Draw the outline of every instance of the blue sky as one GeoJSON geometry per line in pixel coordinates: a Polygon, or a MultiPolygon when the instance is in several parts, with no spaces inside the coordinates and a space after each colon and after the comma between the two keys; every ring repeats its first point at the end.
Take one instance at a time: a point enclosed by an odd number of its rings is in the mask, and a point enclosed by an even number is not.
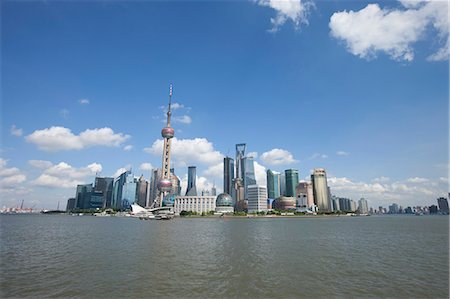
{"type": "Polygon", "coordinates": [[[74,195],[76,183],[92,183],[96,171],[105,176],[112,176],[118,169],[132,167],[136,175],[150,176],[150,167],[160,167],[161,148],[158,142],[164,119],[162,106],[167,105],[169,83],[175,84],[173,100],[180,107],[173,112],[175,135],[173,158],[177,175],[184,180],[188,165],[198,166],[199,189],[212,187],[213,182],[222,190],[221,163],[224,154],[234,156],[234,144],[246,142],[248,151],[254,153],[259,182],[264,184],[263,170],[297,168],[304,179],[316,167],[326,168],[333,194],[354,198],[365,197],[373,207],[396,202],[403,206],[430,204],[448,191],[448,106],[449,86],[447,2],[393,1],[263,1],[234,2],[200,1],[152,2],[148,1],[118,2],[2,1],[1,55],[2,91],[1,102],[1,206],[14,206],[25,200],[26,205],[41,208],[50,208],[74,195]]]}

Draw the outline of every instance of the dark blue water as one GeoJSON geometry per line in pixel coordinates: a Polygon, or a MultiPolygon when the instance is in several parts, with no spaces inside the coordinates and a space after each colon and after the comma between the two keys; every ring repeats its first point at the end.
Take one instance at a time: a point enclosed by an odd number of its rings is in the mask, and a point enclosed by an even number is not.
{"type": "Polygon", "coordinates": [[[53,215],[1,215],[0,269],[1,273],[1,297],[104,298],[188,298],[423,298],[449,298],[448,216],[396,216],[297,218],[233,218],[217,219],[205,218],[183,219],[177,218],[172,221],[141,221],[133,218],[53,215]]]}

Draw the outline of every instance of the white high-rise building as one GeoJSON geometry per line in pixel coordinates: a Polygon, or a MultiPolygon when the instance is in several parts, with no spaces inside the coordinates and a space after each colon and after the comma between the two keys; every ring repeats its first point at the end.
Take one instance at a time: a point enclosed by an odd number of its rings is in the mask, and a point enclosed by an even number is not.
{"type": "Polygon", "coordinates": [[[266,186],[254,185],[249,185],[248,188],[248,213],[252,213],[264,211],[267,211],[267,199],[268,199],[266,186]]]}
{"type": "Polygon", "coordinates": [[[318,207],[318,212],[328,212],[332,211],[331,202],[329,196],[329,190],[327,185],[327,181],[325,169],[316,168],[311,176],[311,181],[313,186],[313,190],[314,198],[315,202],[318,207]]]}
{"type": "Polygon", "coordinates": [[[367,214],[369,211],[368,204],[367,200],[366,200],[363,198],[361,198],[358,202],[358,212],[361,214],[367,214]]]}
{"type": "Polygon", "coordinates": [[[174,214],[178,214],[182,211],[189,211],[199,213],[197,214],[212,212],[210,211],[215,211],[216,205],[216,196],[176,196],[174,203],[174,214]]]}

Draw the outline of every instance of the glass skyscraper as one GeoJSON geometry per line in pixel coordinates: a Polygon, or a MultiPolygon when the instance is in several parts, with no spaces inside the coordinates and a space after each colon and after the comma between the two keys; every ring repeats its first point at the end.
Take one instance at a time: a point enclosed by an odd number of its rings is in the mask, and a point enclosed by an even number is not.
{"type": "Polygon", "coordinates": [[[189,166],[188,169],[188,181],[187,185],[186,196],[197,196],[196,183],[196,167],[194,166],[189,166]]]}
{"type": "Polygon", "coordinates": [[[286,172],[285,173],[286,189],[285,194],[287,197],[296,197],[296,187],[299,181],[299,175],[298,170],[294,169],[288,169],[284,171],[286,172]]]}
{"type": "Polygon", "coordinates": [[[329,194],[325,169],[316,168],[311,176],[311,181],[313,185],[313,191],[315,203],[317,206],[319,212],[330,212],[332,209],[329,194]]]}
{"type": "Polygon", "coordinates": [[[267,188],[268,198],[273,199],[280,197],[280,173],[276,172],[272,170],[268,169],[266,172],[267,180],[267,188]]]}
{"type": "Polygon", "coordinates": [[[242,163],[242,175],[244,182],[244,198],[248,200],[248,186],[257,184],[256,183],[254,167],[254,162],[253,157],[245,157],[241,159],[242,163]]]}
{"type": "Polygon", "coordinates": [[[229,195],[233,195],[233,190],[234,170],[234,161],[233,159],[229,157],[225,157],[224,160],[224,171],[223,178],[224,176],[223,192],[229,195]]]}

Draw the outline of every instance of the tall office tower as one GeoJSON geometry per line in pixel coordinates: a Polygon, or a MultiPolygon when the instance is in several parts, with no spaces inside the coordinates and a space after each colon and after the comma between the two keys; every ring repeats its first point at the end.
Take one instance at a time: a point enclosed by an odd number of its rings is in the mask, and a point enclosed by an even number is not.
{"type": "Polygon", "coordinates": [[[103,196],[102,205],[103,208],[110,208],[111,206],[112,197],[113,189],[114,178],[106,177],[96,177],[95,180],[94,192],[101,192],[103,196]]]}
{"type": "Polygon", "coordinates": [[[308,183],[304,181],[298,183],[295,189],[295,195],[297,202],[297,208],[301,208],[303,209],[308,207],[307,196],[307,189],[308,183]]]}
{"type": "Polygon", "coordinates": [[[127,176],[132,173],[129,171],[125,171],[114,180],[113,189],[113,193],[111,207],[117,209],[122,209],[122,200],[123,186],[125,182],[127,177],[127,176]]]}
{"type": "Polygon", "coordinates": [[[242,173],[242,159],[245,154],[246,144],[236,144],[236,153],[235,168],[236,166],[235,177],[233,183],[234,190],[231,195],[234,195],[235,203],[235,211],[242,211],[245,207],[245,201],[244,203],[245,195],[245,191],[243,178],[242,173]]]}
{"type": "Polygon", "coordinates": [[[331,199],[331,203],[333,208],[333,211],[341,211],[341,209],[339,203],[339,198],[333,195],[329,198],[331,199]]]}
{"type": "Polygon", "coordinates": [[[313,193],[316,204],[319,212],[331,212],[331,204],[330,200],[325,169],[316,168],[311,176],[311,180],[313,185],[313,193]]]}
{"type": "Polygon", "coordinates": [[[312,183],[311,182],[307,182],[307,204],[308,208],[313,207],[314,205],[314,199],[312,183]]]}
{"type": "Polygon", "coordinates": [[[132,204],[137,202],[138,195],[137,190],[138,184],[137,179],[135,179],[133,174],[130,172],[128,172],[125,177],[125,181],[122,187],[122,193],[120,209],[130,209],[132,204]]]}
{"type": "Polygon", "coordinates": [[[187,188],[185,196],[197,196],[196,183],[196,167],[194,166],[189,166],[188,169],[188,179],[187,188]]]}
{"type": "Polygon", "coordinates": [[[159,194],[158,187],[158,182],[160,181],[162,174],[162,172],[160,168],[156,169],[153,169],[152,171],[151,180],[150,178],[149,194],[147,204],[147,206],[150,206],[157,198],[159,194]]]}
{"type": "Polygon", "coordinates": [[[280,173],[280,196],[286,196],[286,177],[284,172],[280,173]]]}
{"type": "Polygon", "coordinates": [[[366,200],[363,198],[361,198],[358,202],[358,212],[361,214],[367,214],[369,211],[368,204],[367,200],[366,200]]]}
{"type": "Polygon", "coordinates": [[[181,186],[179,177],[175,174],[174,169],[175,168],[171,168],[170,170],[171,174],[172,188],[172,192],[171,190],[170,194],[176,196],[181,195],[181,186]]]}
{"type": "Polygon", "coordinates": [[[350,201],[350,209],[352,212],[356,212],[357,210],[357,203],[355,201],[351,200],[350,201]]]}
{"type": "Polygon", "coordinates": [[[449,206],[447,198],[441,197],[437,199],[439,210],[441,213],[445,214],[449,214],[449,206]]]}
{"type": "Polygon", "coordinates": [[[162,160],[162,176],[157,185],[159,192],[158,196],[156,197],[151,205],[152,208],[157,207],[162,207],[164,198],[172,189],[172,183],[170,174],[170,165],[171,145],[171,141],[174,136],[174,130],[171,126],[170,119],[171,121],[171,101],[173,92],[172,83],[169,90],[169,102],[167,114],[167,122],[166,127],[162,128],[161,134],[164,139],[163,151],[162,160]]]}
{"type": "Polygon", "coordinates": [[[93,191],[93,187],[92,184],[85,184],[81,185],[77,185],[76,193],[75,198],[75,209],[89,209],[91,197],[93,191]]]}
{"type": "Polygon", "coordinates": [[[346,198],[338,198],[339,206],[340,211],[346,212],[350,212],[351,210],[351,206],[350,199],[346,198]]]}
{"type": "Polygon", "coordinates": [[[296,187],[299,181],[299,177],[298,170],[292,169],[288,169],[286,170],[285,171],[286,191],[285,193],[287,197],[296,197],[296,187]]]}
{"type": "Polygon", "coordinates": [[[69,212],[75,209],[75,207],[76,199],[74,198],[69,198],[67,201],[66,212],[69,212]]]}
{"type": "Polygon", "coordinates": [[[229,157],[225,157],[224,160],[224,170],[223,174],[224,180],[223,187],[224,193],[231,195],[233,194],[233,181],[235,177],[234,174],[234,161],[233,159],[229,157]]]}
{"type": "Polygon", "coordinates": [[[253,185],[249,185],[248,188],[248,213],[253,213],[258,212],[267,211],[267,190],[266,186],[260,186],[255,184],[253,185]]]}
{"type": "Polygon", "coordinates": [[[142,174],[137,183],[137,204],[142,207],[144,207],[147,205],[147,201],[148,183],[142,174]]]}
{"type": "Polygon", "coordinates": [[[242,163],[242,175],[244,183],[244,198],[248,200],[248,186],[257,184],[256,183],[256,181],[254,167],[254,162],[253,157],[244,157],[241,159],[242,163]]]}
{"type": "Polygon", "coordinates": [[[268,198],[273,199],[280,197],[280,173],[277,172],[269,169],[266,171],[267,181],[267,188],[268,198]]]}
{"type": "Polygon", "coordinates": [[[217,194],[216,195],[217,191],[215,185],[215,183],[211,189],[211,196],[216,196],[217,194]]]}

